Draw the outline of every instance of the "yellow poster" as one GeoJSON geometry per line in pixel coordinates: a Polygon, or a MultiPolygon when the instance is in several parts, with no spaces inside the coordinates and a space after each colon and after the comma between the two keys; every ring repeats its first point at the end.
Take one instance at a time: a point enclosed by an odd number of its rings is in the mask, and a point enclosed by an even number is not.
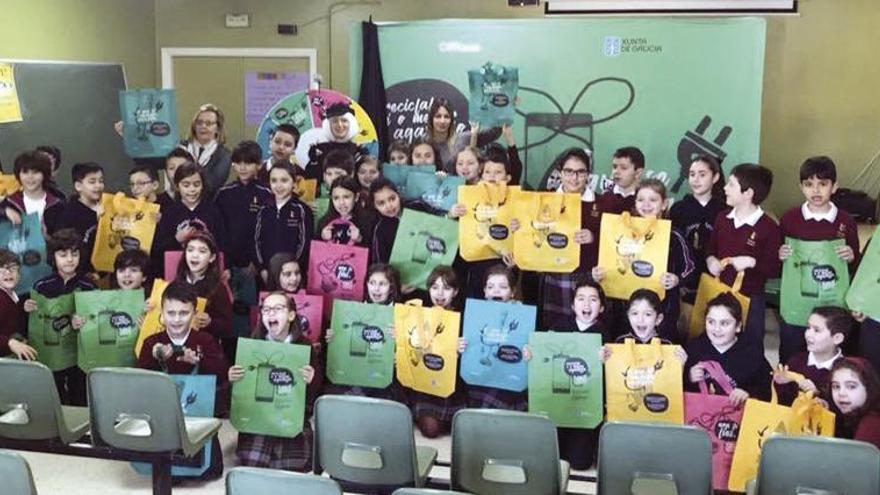
{"type": "Polygon", "coordinates": [[[15,85],[14,73],[12,64],[4,63],[0,63],[0,123],[21,122],[22,118],[19,100],[15,85]]]}
{"type": "Polygon", "coordinates": [[[394,316],[396,349],[395,362],[398,381],[405,387],[439,397],[447,397],[455,391],[458,355],[457,351],[460,323],[460,313],[444,310],[438,307],[422,308],[420,300],[412,300],[404,304],[394,304],[394,316]]]}

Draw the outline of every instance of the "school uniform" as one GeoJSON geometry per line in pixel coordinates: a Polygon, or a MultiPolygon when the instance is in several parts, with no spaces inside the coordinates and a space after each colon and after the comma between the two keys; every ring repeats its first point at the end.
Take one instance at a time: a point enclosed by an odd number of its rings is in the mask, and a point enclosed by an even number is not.
{"type": "Polygon", "coordinates": [[[46,191],[44,199],[37,202],[37,210],[33,209],[31,201],[26,199],[22,190],[6,197],[2,204],[3,207],[10,207],[23,216],[29,213],[37,212],[48,233],[54,232],[58,229],[57,222],[65,203],[62,199],[48,191],[46,191]]]}
{"type": "MultiPolygon", "coordinates": [[[[576,276],[590,276],[592,267],[598,264],[598,242],[601,217],[601,213],[595,193],[587,187],[581,198],[581,227],[590,231],[593,236],[593,243],[580,245],[580,260],[579,265],[572,273],[545,273],[540,276],[541,309],[541,326],[550,329],[574,319],[574,315],[571,305],[573,299],[576,276]]],[[[557,192],[562,193],[561,185],[557,192]]]]}
{"type": "Polygon", "coordinates": [[[268,204],[262,207],[258,212],[254,235],[256,263],[261,269],[268,269],[268,262],[274,254],[281,252],[292,252],[302,268],[307,270],[310,245],[313,235],[314,220],[311,209],[296,197],[290,197],[284,204],[279,206],[274,199],[270,199],[268,204]]]}
{"type": "Polygon", "coordinates": [[[26,315],[23,309],[24,298],[20,297],[13,291],[8,292],[0,288],[0,319],[3,323],[0,327],[0,356],[5,356],[11,353],[8,343],[11,338],[22,341],[26,340],[27,330],[27,320],[26,315]]]}
{"type": "Polygon", "coordinates": [[[232,302],[229,291],[225,283],[220,282],[210,286],[207,279],[203,278],[197,281],[193,281],[188,277],[178,281],[185,282],[191,286],[198,296],[206,298],[207,302],[205,311],[211,317],[211,324],[200,331],[213,336],[218,341],[231,338],[232,334],[232,302]]]}
{"type": "MultiPolygon", "coordinates": [[[[324,159],[329,152],[339,150],[344,151],[351,155],[355,164],[364,156],[369,155],[369,151],[363,146],[354,143],[350,141],[339,142],[333,141],[328,141],[314,144],[309,148],[308,153],[309,161],[304,168],[306,179],[317,179],[319,183],[323,180],[324,163],[324,159]]],[[[319,196],[321,191],[318,191],[319,196]]]]}
{"type": "MultiPolygon", "coordinates": [[[[721,212],[716,219],[707,250],[707,256],[714,256],[719,260],[729,257],[748,256],[755,258],[756,266],[745,271],[741,292],[750,298],[750,307],[741,338],[763,345],[765,312],[766,306],[764,291],[766,280],[779,277],[781,266],[778,253],[781,242],[781,233],[777,224],[765,213],[761,207],[757,207],[756,211],[744,219],[735,218],[734,209],[727,209],[721,212]]],[[[726,284],[732,286],[737,274],[733,266],[727,266],[721,273],[721,280],[726,284]]]]}
{"type": "Polygon", "coordinates": [[[604,213],[620,214],[624,212],[632,212],[635,207],[636,189],[625,193],[619,186],[615,185],[613,187],[602,194],[597,199],[599,210],[604,213]]]}
{"type": "Polygon", "coordinates": [[[92,271],[91,258],[94,248],[96,232],[97,232],[98,216],[97,212],[76,198],[71,202],[67,203],[60,209],[60,213],[54,223],[55,231],[48,231],[51,236],[58,230],[68,228],[72,228],[80,235],[82,242],[82,248],[80,251],[80,259],[78,270],[83,272],[92,271]]]}
{"type": "MultiPolygon", "coordinates": [[[[880,411],[873,410],[866,413],[858,419],[857,423],[848,427],[843,428],[842,434],[837,437],[845,438],[868,443],[880,448],[880,411]]],[[[843,417],[842,422],[849,423],[849,418],[843,417]]],[[[844,416],[839,413],[839,417],[844,416]]]]}
{"type": "Polygon", "coordinates": [[[180,142],[179,147],[186,150],[195,158],[195,162],[203,168],[207,180],[204,186],[206,191],[205,197],[213,197],[216,193],[226,182],[229,176],[231,165],[231,151],[222,144],[216,141],[212,141],[206,145],[202,145],[196,141],[185,141],[180,142]]]}
{"type": "Polygon", "coordinates": [[[864,358],[870,362],[877,373],[880,374],[880,322],[870,317],[866,317],[860,326],[857,349],[859,356],[864,358]]]}
{"type": "Polygon", "coordinates": [[[363,215],[358,212],[350,218],[346,219],[341,218],[337,213],[329,212],[320,220],[317,231],[318,237],[323,238],[323,231],[329,224],[331,227],[331,238],[329,242],[346,245],[352,245],[365,246],[369,245],[370,238],[369,234],[371,225],[366,215],[363,215]],[[349,233],[349,229],[353,226],[356,227],[360,234],[360,240],[356,242],[349,233]]]}
{"type": "Polygon", "coordinates": [[[685,285],[681,285],[681,294],[684,301],[693,304],[698,286],[701,273],[708,273],[706,263],[708,242],[714,227],[714,223],[717,216],[725,207],[724,201],[718,197],[712,197],[704,204],[695,198],[692,194],[688,194],[679,201],[675,202],[670,211],[670,218],[673,228],[683,235],[691,252],[695,265],[695,276],[685,285]]]}
{"type": "Polygon", "coordinates": [[[161,212],[161,217],[157,226],[151,251],[151,263],[156,277],[160,278],[164,277],[164,252],[169,251],[182,251],[183,247],[177,240],[175,236],[179,231],[189,228],[210,233],[213,237],[219,250],[223,251],[226,244],[225,226],[218,210],[211,202],[203,199],[192,210],[179,200],[171,203],[167,209],[161,212]]]}
{"type": "MultiPolygon", "coordinates": [[[[442,167],[448,174],[455,175],[455,159],[458,153],[470,145],[472,133],[469,129],[464,131],[453,136],[451,147],[449,142],[432,142],[439,161],[442,167]]],[[[498,139],[502,134],[502,127],[494,127],[488,129],[480,130],[477,135],[476,142],[476,148],[482,148],[498,139]]]]}
{"type": "MultiPolygon", "coordinates": [[[[784,214],[780,221],[780,229],[784,244],[786,238],[791,238],[808,241],[824,241],[838,239],[844,239],[846,243],[853,251],[855,258],[849,265],[850,274],[854,275],[859,262],[859,243],[857,227],[856,223],[848,213],[841,210],[831,201],[829,212],[819,214],[811,212],[806,202],[799,207],[792,208],[784,214]]],[[[806,326],[794,325],[784,321],[780,327],[780,362],[785,362],[799,352],[806,350],[804,336],[806,326]]]]}
{"type": "Polygon", "coordinates": [[[271,156],[263,161],[260,166],[258,171],[256,180],[261,184],[267,187],[269,186],[269,174],[271,170],[277,162],[273,156],[271,156]]]}
{"type": "Polygon", "coordinates": [[[157,204],[160,206],[160,213],[164,212],[170,205],[176,201],[174,197],[167,191],[165,191],[157,195],[155,202],[157,204]]]}
{"type": "Polygon", "coordinates": [[[370,245],[370,263],[387,263],[389,261],[400,220],[398,217],[390,218],[380,214],[377,219],[372,229],[370,245]]]}
{"type": "Polygon", "coordinates": [[[256,258],[255,247],[253,242],[257,215],[262,207],[269,204],[273,199],[271,191],[266,187],[256,181],[252,181],[246,184],[238,180],[220,188],[214,200],[215,205],[226,228],[227,242],[224,250],[228,254],[227,267],[246,267],[256,258]]]}
{"type": "MultiPolygon", "coordinates": [[[[763,353],[763,348],[741,338],[737,339],[731,347],[722,352],[713,345],[706,333],[687,343],[686,350],[688,357],[685,366],[685,390],[693,392],[699,391],[699,384],[691,381],[689,377],[690,369],[699,362],[708,361],[714,361],[719,363],[730,380],[733,387],[745,390],[751,398],[767,401],[770,399],[771,374],[772,370],[763,353]]],[[[725,395],[722,387],[707,375],[706,379],[707,385],[714,385],[715,394],[725,395]]]]}
{"type": "Polygon", "coordinates": [[[661,345],[673,345],[673,342],[668,339],[664,338],[658,334],[651,338],[645,341],[639,338],[636,334],[631,331],[626,333],[618,336],[614,338],[613,343],[618,344],[623,344],[626,340],[631,339],[635,341],[635,344],[650,344],[652,339],[656,338],[660,340],[661,345]]]}
{"type": "Polygon", "coordinates": [[[664,318],[657,330],[660,335],[675,342],[682,342],[682,337],[678,328],[680,312],[681,287],[690,284],[697,274],[696,267],[686,240],[679,232],[673,229],[671,232],[669,252],[667,260],[667,272],[674,274],[679,278],[679,285],[665,291],[665,297],[661,303],[661,308],[664,318]]]}
{"type": "MultiPolygon", "coordinates": [[[[800,373],[813,382],[817,388],[816,397],[823,398],[831,402],[831,397],[827,395],[830,384],[830,371],[835,361],[843,357],[842,351],[838,350],[836,354],[830,359],[822,362],[818,361],[812,352],[802,352],[796,355],[785,362],[790,371],[800,373]]],[[[795,381],[787,384],[774,384],[778,395],[779,403],[785,405],[790,405],[798,395],[799,388],[795,381]]]]}
{"type": "MultiPolygon", "coordinates": [[[[279,437],[275,436],[244,433],[239,433],[236,454],[240,465],[247,466],[293,471],[308,472],[312,467],[313,440],[314,434],[308,418],[312,413],[314,404],[322,385],[324,367],[319,353],[313,351],[310,355],[310,365],[315,369],[315,375],[311,383],[306,386],[306,409],[302,432],[294,438],[279,437]]],[[[285,343],[311,345],[302,334],[295,338],[291,334],[285,343]]]]}
{"type": "MultiPolygon", "coordinates": [[[[85,375],[77,365],[61,370],[53,371],[54,380],[62,403],[66,405],[86,406],[86,396],[85,375]]],[[[91,291],[97,288],[93,282],[82,274],[78,274],[66,282],[57,273],[53,273],[35,282],[33,290],[47,298],[55,298],[78,291],[91,291]]]]}

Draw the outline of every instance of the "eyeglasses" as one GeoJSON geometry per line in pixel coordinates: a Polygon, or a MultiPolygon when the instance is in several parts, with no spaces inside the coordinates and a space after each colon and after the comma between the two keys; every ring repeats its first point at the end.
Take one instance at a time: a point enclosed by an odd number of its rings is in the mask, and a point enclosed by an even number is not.
{"type": "Polygon", "coordinates": [[[261,313],[264,315],[269,315],[278,313],[287,310],[287,306],[265,306],[261,308],[261,313]]]}
{"type": "Polygon", "coordinates": [[[585,169],[580,169],[576,170],[568,168],[563,168],[561,171],[563,176],[570,177],[576,176],[580,178],[587,176],[589,172],[585,169]]]}
{"type": "Polygon", "coordinates": [[[154,181],[131,181],[129,184],[131,188],[140,187],[145,187],[151,184],[154,181]]]}
{"type": "Polygon", "coordinates": [[[11,263],[1,266],[0,267],[0,272],[13,272],[19,269],[20,265],[16,263],[11,263]]]}

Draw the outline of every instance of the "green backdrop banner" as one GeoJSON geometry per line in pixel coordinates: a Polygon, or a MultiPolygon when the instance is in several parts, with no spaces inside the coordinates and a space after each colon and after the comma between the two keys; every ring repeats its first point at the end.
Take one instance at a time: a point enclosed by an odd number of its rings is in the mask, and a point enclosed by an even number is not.
{"type": "MultiPolygon", "coordinates": [[[[388,94],[387,103],[390,138],[409,140],[422,136],[432,98],[449,98],[456,109],[457,129],[466,130],[468,119],[468,71],[490,62],[518,69],[520,100],[513,126],[530,187],[554,186],[559,178],[547,171],[560,152],[570,146],[592,147],[596,154],[596,173],[592,185],[601,187],[609,176],[612,151],[626,145],[637,145],[646,153],[647,175],[661,178],[679,196],[687,192],[686,175],[680,172],[696,154],[706,153],[724,158],[725,170],[740,162],[758,160],[766,21],[760,18],[688,19],[631,18],[623,19],[447,20],[381,24],[379,30],[382,70],[388,94]]],[[[351,33],[352,89],[360,86],[361,36],[351,33]]]]}

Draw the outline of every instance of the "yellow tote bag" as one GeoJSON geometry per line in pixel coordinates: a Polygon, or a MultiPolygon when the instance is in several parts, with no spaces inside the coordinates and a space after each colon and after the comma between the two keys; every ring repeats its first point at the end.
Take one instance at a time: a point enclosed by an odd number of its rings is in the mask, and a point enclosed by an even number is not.
{"type": "MultiPolygon", "coordinates": [[[[708,303],[710,301],[722,293],[729,292],[739,301],[742,307],[742,311],[743,319],[746,319],[750,305],[750,299],[740,292],[744,276],[744,272],[739,272],[732,286],[725,285],[721,280],[706,273],[701,274],[698,288],[692,311],[690,317],[688,332],[691,339],[696,338],[704,332],[705,328],[705,315],[708,303]]],[[[729,263],[729,259],[726,258],[721,262],[724,267],[729,263]]],[[[743,321],[743,327],[745,327],[745,321],[743,321]]]]}
{"type": "Polygon", "coordinates": [[[0,197],[6,197],[17,192],[21,189],[21,185],[13,174],[0,174],[0,197]]]}
{"type": "Polygon", "coordinates": [[[605,363],[605,380],[607,415],[607,421],[641,421],[683,424],[683,363],[675,356],[675,345],[662,345],[659,339],[655,338],[648,344],[635,344],[634,339],[626,339],[623,344],[610,344],[611,356],[605,363]]]}
{"type": "Polygon", "coordinates": [[[605,268],[606,273],[601,285],[608,297],[626,300],[637,289],[646,288],[656,292],[661,299],[665,298],[665,292],[660,283],[660,277],[667,272],[667,268],[671,231],[671,221],[633,217],[627,212],[619,215],[604,213],[601,220],[598,266],[605,268]]]}
{"type": "MultiPolygon", "coordinates": [[[[145,315],[134,349],[135,356],[138,356],[145,340],[152,335],[162,332],[164,328],[160,321],[161,309],[161,302],[162,294],[169,283],[164,280],[156,278],[154,281],[151,293],[147,303],[152,306],[152,310],[145,315]]],[[[196,305],[196,313],[204,312],[208,301],[204,298],[198,297],[196,305]]]]}
{"type": "Polygon", "coordinates": [[[439,307],[423,308],[420,300],[411,300],[404,304],[395,304],[394,317],[396,344],[395,358],[397,379],[404,386],[417,391],[440,397],[447,397],[455,391],[458,355],[457,351],[460,323],[460,313],[444,310],[439,307]]]}
{"type": "Polygon", "coordinates": [[[119,192],[114,195],[103,194],[101,204],[103,211],[98,222],[94,248],[92,254],[91,261],[96,270],[100,272],[112,272],[117,254],[124,250],[141,249],[149,254],[156,228],[160,206],[142,199],[134,199],[125,197],[124,193],[119,192]]]}
{"type": "Polygon", "coordinates": [[[578,268],[580,260],[580,246],[574,242],[574,235],[581,227],[581,198],[576,194],[565,194],[557,192],[541,192],[517,191],[512,196],[512,215],[518,218],[521,227],[514,234],[514,259],[521,269],[533,271],[568,273],[578,268]]]}
{"type": "MultiPolygon", "coordinates": [[[[755,399],[747,399],[732,462],[728,484],[728,490],[743,492],[748,481],[757,477],[761,449],[764,441],[773,434],[834,436],[835,415],[823,407],[813,398],[812,393],[800,393],[791,407],[778,405],[775,387],[771,387],[771,402],[766,402],[755,399]]],[[[788,373],[794,379],[804,376],[796,373],[788,373]]]]}
{"type": "Polygon", "coordinates": [[[478,261],[499,258],[505,253],[513,252],[513,236],[508,229],[512,211],[511,204],[512,194],[519,190],[519,186],[511,186],[481,182],[476,185],[458,186],[458,201],[465,205],[467,212],[459,220],[459,247],[462,258],[468,261],[478,261]]]}
{"type": "Polygon", "coordinates": [[[295,181],[293,193],[302,201],[306,203],[311,203],[316,199],[317,183],[317,179],[305,179],[301,176],[298,176],[295,181]]]}

